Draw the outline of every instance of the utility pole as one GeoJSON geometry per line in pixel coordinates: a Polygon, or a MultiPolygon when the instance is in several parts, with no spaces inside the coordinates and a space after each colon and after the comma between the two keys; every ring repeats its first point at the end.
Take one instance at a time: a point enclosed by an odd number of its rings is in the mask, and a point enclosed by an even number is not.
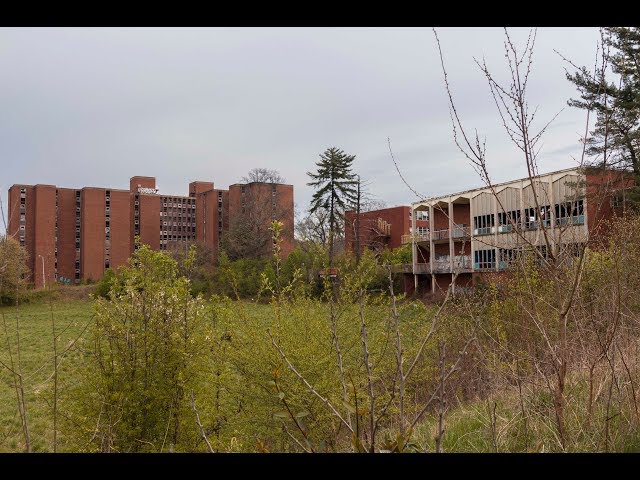
{"type": "Polygon", "coordinates": [[[359,174],[357,177],[357,199],[356,208],[355,231],[356,259],[356,263],[359,264],[361,255],[360,248],[360,219],[361,197],[361,182],[359,174]]]}
{"type": "Polygon", "coordinates": [[[43,256],[39,254],[38,256],[42,259],[42,267],[43,285],[43,289],[46,288],[45,271],[44,261],[44,257],[43,256]]]}

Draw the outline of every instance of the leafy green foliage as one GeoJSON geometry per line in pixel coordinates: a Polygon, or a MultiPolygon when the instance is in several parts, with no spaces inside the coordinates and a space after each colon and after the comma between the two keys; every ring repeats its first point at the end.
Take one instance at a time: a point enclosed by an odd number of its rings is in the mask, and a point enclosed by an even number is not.
{"type": "Polygon", "coordinates": [[[87,379],[89,383],[85,404],[94,418],[99,417],[93,444],[102,451],[160,451],[166,443],[189,445],[196,442],[193,422],[185,420],[189,411],[187,399],[189,391],[197,385],[200,367],[208,349],[204,321],[204,304],[200,297],[191,297],[188,279],[177,276],[177,263],[166,255],[143,246],[134,253],[129,266],[122,266],[111,278],[108,298],[98,297],[95,303],[95,325],[93,333],[93,346],[87,379]]]}
{"type": "Polygon", "coordinates": [[[17,291],[24,288],[27,283],[29,271],[27,265],[27,255],[26,250],[13,238],[5,235],[0,237],[0,305],[7,304],[15,304],[17,291]]]}

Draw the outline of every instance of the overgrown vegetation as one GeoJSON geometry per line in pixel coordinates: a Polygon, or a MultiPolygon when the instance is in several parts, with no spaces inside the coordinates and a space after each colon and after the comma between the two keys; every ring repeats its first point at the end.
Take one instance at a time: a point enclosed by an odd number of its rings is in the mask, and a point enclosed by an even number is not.
{"type": "MultiPolygon", "coordinates": [[[[271,273],[261,271],[258,292],[261,303],[214,295],[208,300],[190,293],[189,279],[178,275],[178,263],[164,254],[141,247],[129,266],[112,274],[107,299],[43,303],[0,309],[7,329],[2,334],[1,451],[19,451],[25,448],[9,356],[17,361],[17,329],[19,325],[25,403],[33,451],[52,451],[53,358],[50,317],[55,314],[58,334],[57,451],[407,451],[638,451],[638,437],[638,318],[640,306],[632,292],[639,288],[640,219],[628,218],[612,225],[612,238],[606,249],[586,251],[580,286],[568,318],[567,369],[563,391],[564,433],[558,427],[552,362],[559,351],[548,347],[558,341],[561,331],[544,299],[556,295],[553,281],[534,261],[525,261],[499,286],[490,282],[471,297],[454,296],[443,305],[429,305],[401,298],[396,291],[377,292],[373,286],[378,263],[368,254],[358,264],[344,270],[337,299],[325,288],[314,292],[299,267],[288,274],[280,258],[271,259],[271,273]]],[[[570,280],[576,262],[561,273],[570,280]]]]}

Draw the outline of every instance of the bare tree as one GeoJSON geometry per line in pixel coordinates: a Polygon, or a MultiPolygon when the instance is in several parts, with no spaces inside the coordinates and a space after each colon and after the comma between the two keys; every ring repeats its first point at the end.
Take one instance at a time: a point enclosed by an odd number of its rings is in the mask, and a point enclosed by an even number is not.
{"type": "Polygon", "coordinates": [[[264,183],[269,183],[282,184],[286,183],[285,178],[276,170],[269,169],[263,168],[255,168],[250,170],[248,174],[241,179],[242,183],[251,183],[255,182],[264,183]]]}

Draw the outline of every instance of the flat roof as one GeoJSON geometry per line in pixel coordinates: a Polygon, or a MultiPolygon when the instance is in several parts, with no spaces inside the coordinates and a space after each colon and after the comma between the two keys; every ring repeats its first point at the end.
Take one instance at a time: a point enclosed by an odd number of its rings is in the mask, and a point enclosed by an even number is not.
{"type": "MultiPolygon", "coordinates": [[[[417,205],[422,203],[426,203],[442,199],[446,197],[454,196],[458,196],[481,190],[484,190],[490,188],[489,186],[484,186],[453,193],[446,194],[428,198],[414,202],[410,205],[417,205]]],[[[555,174],[573,172],[587,167],[581,167],[578,166],[536,175],[532,178],[539,178],[555,174]]],[[[495,188],[498,187],[506,186],[513,183],[523,181],[527,181],[531,178],[529,176],[512,180],[491,185],[495,188]]]]}

